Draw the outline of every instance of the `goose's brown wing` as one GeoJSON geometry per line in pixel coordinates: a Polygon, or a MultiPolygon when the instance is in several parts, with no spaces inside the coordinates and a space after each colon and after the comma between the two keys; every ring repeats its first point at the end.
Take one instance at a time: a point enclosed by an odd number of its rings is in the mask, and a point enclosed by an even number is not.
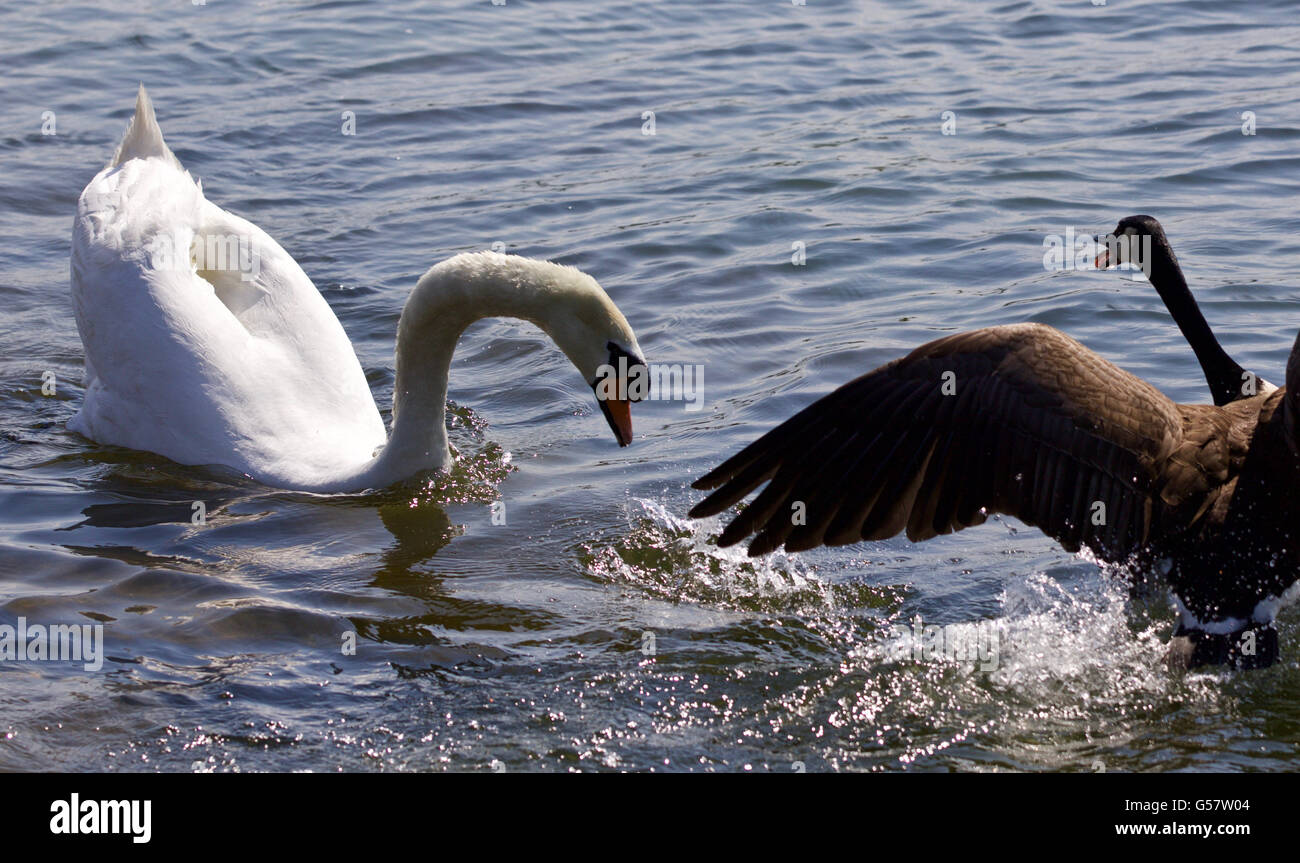
{"type": "Polygon", "coordinates": [[[1106,559],[1121,559],[1144,544],[1166,506],[1195,506],[1214,483],[1203,472],[1174,469],[1180,488],[1170,488],[1170,462],[1184,459],[1184,410],[1148,384],[1107,361],[1055,329],[1038,323],[981,329],[936,340],[839,388],[772,430],[696,482],[696,489],[717,489],[690,511],[695,518],[718,514],[767,481],[767,488],[724,529],[719,544],[732,545],[755,533],[748,551],[755,556],[783,546],[791,551],[890,537],[904,529],[914,542],[983,522],[989,512],[1006,513],[1042,529],[1072,551],[1086,544],[1106,559]]]}

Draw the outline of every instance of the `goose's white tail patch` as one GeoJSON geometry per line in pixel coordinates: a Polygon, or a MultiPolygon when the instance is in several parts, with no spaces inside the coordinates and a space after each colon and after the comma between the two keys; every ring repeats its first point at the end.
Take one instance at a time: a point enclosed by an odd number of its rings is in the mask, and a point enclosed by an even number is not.
{"type": "Polygon", "coordinates": [[[1267,623],[1274,621],[1281,609],[1294,603],[1300,598],[1300,580],[1297,580],[1279,596],[1270,596],[1263,599],[1257,604],[1253,612],[1253,618],[1256,622],[1267,623]]]}
{"type": "Polygon", "coordinates": [[[1191,612],[1175,594],[1171,596],[1184,628],[1201,631],[1212,634],[1232,634],[1252,624],[1270,624],[1275,621],[1280,610],[1300,600],[1300,579],[1279,595],[1269,595],[1260,600],[1253,610],[1251,619],[1230,618],[1214,621],[1202,621],[1191,612]]]}

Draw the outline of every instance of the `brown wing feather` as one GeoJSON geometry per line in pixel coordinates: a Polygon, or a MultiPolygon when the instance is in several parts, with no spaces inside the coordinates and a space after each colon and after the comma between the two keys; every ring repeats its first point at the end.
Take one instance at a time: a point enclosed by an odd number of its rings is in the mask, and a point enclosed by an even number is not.
{"type": "Polygon", "coordinates": [[[767,488],[725,528],[718,542],[728,546],[755,534],[748,550],[756,556],[782,546],[791,551],[893,536],[902,530],[915,542],[983,522],[990,511],[1008,514],[1039,527],[1072,551],[1085,544],[1107,559],[1124,558],[1146,542],[1165,503],[1196,507],[1213,482],[1184,476],[1179,489],[1169,489],[1165,469],[1172,455],[1184,449],[1185,410],[1145,382],[1120,369],[1053,328],[1035,323],[983,329],[939,339],[838,389],[764,435],[695,483],[696,488],[717,489],[691,510],[693,518],[721,513],[767,481],[767,488]],[[945,371],[954,373],[955,392],[944,394],[945,371]]]}

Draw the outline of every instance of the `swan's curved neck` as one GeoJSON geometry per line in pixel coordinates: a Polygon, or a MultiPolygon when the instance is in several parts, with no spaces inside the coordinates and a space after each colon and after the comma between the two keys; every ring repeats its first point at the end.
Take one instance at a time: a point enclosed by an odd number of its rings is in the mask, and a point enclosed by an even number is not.
{"type": "Polygon", "coordinates": [[[1153,243],[1150,280],[1190,345],[1205,375],[1216,404],[1224,404],[1240,396],[1243,380],[1244,369],[1229,356],[1219,343],[1192,295],[1172,250],[1164,240],[1153,243]]]}
{"type": "Polygon", "coordinates": [[[391,433],[388,441],[375,460],[371,486],[382,487],[421,471],[438,469],[451,462],[445,424],[445,409],[451,360],[459,337],[472,321],[451,315],[437,317],[418,329],[407,325],[407,315],[405,309],[398,332],[395,361],[396,372],[391,433]]]}
{"type": "Polygon", "coordinates": [[[465,329],[480,318],[509,317],[529,321],[543,330],[576,364],[571,327],[566,325],[562,292],[547,271],[537,271],[520,262],[528,260],[497,256],[493,264],[459,269],[434,268],[421,279],[406,302],[398,327],[395,361],[395,381],[392,430],[388,441],[353,485],[380,488],[423,471],[440,469],[452,463],[444,421],[450,367],[456,345],[465,329]]]}

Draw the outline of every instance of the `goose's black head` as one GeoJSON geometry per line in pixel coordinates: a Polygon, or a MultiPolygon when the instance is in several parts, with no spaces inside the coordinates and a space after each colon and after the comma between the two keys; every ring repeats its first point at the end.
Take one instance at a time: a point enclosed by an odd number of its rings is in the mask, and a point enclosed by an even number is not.
{"type": "Polygon", "coordinates": [[[1109,235],[1098,237],[1096,242],[1102,247],[1096,256],[1095,267],[1101,269],[1127,263],[1139,266],[1150,279],[1153,267],[1164,267],[1171,263],[1176,267],[1176,261],[1161,224],[1152,216],[1139,214],[1123,218],[1109,235]]]}

